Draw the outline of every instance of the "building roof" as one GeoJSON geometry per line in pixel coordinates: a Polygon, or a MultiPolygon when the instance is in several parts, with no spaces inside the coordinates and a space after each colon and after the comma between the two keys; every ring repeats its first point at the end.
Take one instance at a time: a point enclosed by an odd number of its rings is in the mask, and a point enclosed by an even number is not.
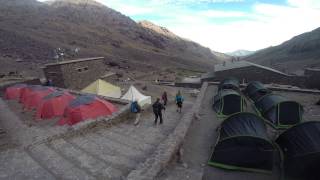
{"type": "Polygon", "coordinates": [[[276,70],[275,69],[260,65],[246,61],[238,61],[236,62],[230,62],[228,63],[215,65],[215,72],[228,70],[233,69],[246,67],[253,66],[270,71],[280,74],[288,76],[288,74],[286,74],[280,71],[276,70]]]}
{"type": "Polygon", "coordinates": [[[319,72],[320,70],[319,68],[305,68],[305,70],[312,71],[314,71],[319,72]]]}
{"type": "Polygon", "coordinates": [[[201,79],[204,79],[211,78],[215,77],[215,72],[213,71],[206,73],[201,76],[201,79]]]}
{"type": "Polygon", "coordinates": [[[63,61],[54,63],[51,63],[45,64],[45,67],[50,66],[61,65],[80,62],[86,61],[99,60],[104,59],[104,57],[93,57],[91,58],[84,58],[72,60],[63,61]]]}
{"type": "Polygon", "coordinates": [[[184,83],[201,83],[201,78],[184,78],[184,80],[183,78],[181,82],[184,83]]]}

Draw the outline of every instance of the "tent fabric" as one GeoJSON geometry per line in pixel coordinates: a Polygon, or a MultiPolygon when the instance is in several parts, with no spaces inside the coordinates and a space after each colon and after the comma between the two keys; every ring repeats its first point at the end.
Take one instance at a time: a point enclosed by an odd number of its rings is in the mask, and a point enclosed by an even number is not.
{"type": "Polygon", "coordinates": [[[266,88],[261,82],[255,81],[250,83],[249,83],[245,90],[245,94],[252,100],[255,102],[256,102],[261,98],[266,95],[271,93],[272,91],[266,88]]]}
{"type": "Polygon", "coordinates": [[[41,104],[37,107],[36,118],[37,119],[49,119],[55,117],[64,115],[63,114],[65,109],[71,101],[75,99],[75,96],[74,96],[67,92],[62,91],[58,91],[53,93],[52,93],[47,96],[43,98],[41,104]]]}
{"type": "Polygon", "coordinates": [[[230,89],[225,89],[220,91],[219,91],[217,95],[214,97],[213,102],[213,109],[220,115],[230,115],[238,112],[242,112],[243,110],[244,100],[238,92],[234,90],[230,89]]]}
{"type": "Polygon", "coordinates": [[[93,96],[80,96],[75,99],[75,100],[71,101],[69,105],[66,107],[62,118],[58,121],[58,125],[62,126],[63,125],[69,125],[71,126],[85,120],[94,119],[99,117],[112,115],[113,113],[117,111],[117,108],[112,104],[107,101],[101,99],[93,96]]]}
{"type": "Polygon", "coordinates": [[[267,130],[263,119],[258,116],[254,114],[245,112],[246,113],[237,113],[230,116],[221,124],[219,136],[218,141],[211,156],[208,164],[216,167],[228,169],[233,170],[241,170],[250,171],[265,172],[272,171],[273,166],[275,158],[274,157],[277,151],[276,149],[269,139],[267,135],[267,130]]]}
{"type": "Polygon", "coordinates": [[[151,104],[151,96],[146,96],[140,93],[134,86],[130,86],[130,87],[126,94],[125,93],[121,99],[124,99],[132,102],[136,100],[140,106],[142,106],[146,105],[151,104]]]}
{"type": "Polygon", "coordinates": [[[298,123],[301,121],[303,112],[303,106],[298,103],[294,101],[287,100],[285,97],[278,95],[273,94],[269,94],[262,97],[259,101],[255,103],[255,105],[257,109],[261,114],[261,115],[277,127],[281,127],[282,126],[284,127],[293,125],[298,123]]]}
{"type": "Polygon", "coordinates": [[[22,91],[26,93],[22,94],[24,95],[24,99],[23,104],[27,109],[37,108],[37,106],[39,106],[43,98],[52,93],[55,92],[55,89],[46,87],[34,87],[36,88],[32,88],[28,91],[22,91]]]}
{"type": "Polygon", "coordinates": [[[29,85],[25,87],[21,90],[20,102],[22,103],[26,103],[25,102],[28,96],[29,98],[30,94],[36,91],[44,91],[50,89],[54,90],[52,89],[54,88],[50,88],[39,85],[29,85]]]}
{"type": "Polygon", "coordinates": [[[279,146],[283,152],[284,156],[284,168],[286,176],[304,180],[316,180],[320,179],[319,165],[320,165],[320,121],[308,121],[310,122],[305,122],[292,127],[280,135],[276,140],[276,142],[279,146]]]}
{"type": "Polygon", "coordinates": [[[268,138],[266,130],[266,127],[263,119],[260,117],[254,114],[246,112],[242,112],[244,113],[238,113],[231,116],[224,120],[221,125],[220,138],[223,139],[230,137],[239,136],[248,136],[248,135],[265,139],[269,139],[268,138]]]}
{"type": "Polygon", "coordinates": [[[116,86],[113,85],[107,82],[100,79],[99,79],[92,83],[88,86],[83,89],[82,92],[94,94],[109,97],[116,98],[120,98],[121,96],[121,91],[120,87],[116,86]]]}
{"type": "Polygon", "coordinates": [[[9,100],[16,99],[14,100],[19,100],[21,95],[22,89],[28,86],[25,84],[17,84],[12,86],[11,86],[7,88],[6,89],[5,94],[5,98],[9,100]]]}
{"type": "Polygon", "coordinates": [[[239,91],[240,87],[240,83],[238,79],[234,78],[226,78],[228,79],[223,79],[225,80],[221,81],[218,87],[218,89],[219,91],[225,89],[231,89],[239,91]]]}

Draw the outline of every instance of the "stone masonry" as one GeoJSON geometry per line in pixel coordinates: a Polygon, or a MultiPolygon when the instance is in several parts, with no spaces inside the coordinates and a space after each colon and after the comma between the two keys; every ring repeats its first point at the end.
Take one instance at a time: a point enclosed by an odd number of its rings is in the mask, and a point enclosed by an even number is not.
{"type": "Polygon", "coordinates": [[[43,70],[47,79],[48,80],[52,80],[54,86],[65,88],[74,89],[78,90],[84,88],[92,82],[98,79],[106,73],[106,67],[104,63],[104,57],[98,57],[96,58],[92,58],[73,60],[60,62],[56,63],[46,64],[43,70]]]}

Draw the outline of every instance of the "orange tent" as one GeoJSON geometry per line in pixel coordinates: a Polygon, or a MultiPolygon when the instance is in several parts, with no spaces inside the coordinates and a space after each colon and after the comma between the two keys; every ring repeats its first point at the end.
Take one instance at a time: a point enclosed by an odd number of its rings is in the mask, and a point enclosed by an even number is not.
{"type": "Polygon", "coordinates": [[[64,112],[64,117],[59,120],[58,125],[66,125],[64,124],[72,125],[76,124],[82,121],[90,119],[94,119],[98,117],[112,115],[115,111],[116,113],[117,109],[114,105],[107,101],[100,99],[99,98],[95,96],[86,95],[84,96],[80,96],[71,102],[64,112]]]}
{"type": "Polygon", "coordinates": [[[13,99],[18,100],[20,98],[23,87],[24,88],[28,86],[25,84],[17,84],[12,86],[11,86],[7,88],[6,89],[5,94],[5,98],[8,99],[13,99]]]}
{"type": "Polygon", "coordinates": [[[43,98],[40,104],[37,108],[36,119],[49,119],[58,116],[62,116],[64,112],[65,109],[71,101],[75,99],[75,96],[74,96],[67,92],[62,91],[59,91],[52,93],[47,96],[43,98]]]}

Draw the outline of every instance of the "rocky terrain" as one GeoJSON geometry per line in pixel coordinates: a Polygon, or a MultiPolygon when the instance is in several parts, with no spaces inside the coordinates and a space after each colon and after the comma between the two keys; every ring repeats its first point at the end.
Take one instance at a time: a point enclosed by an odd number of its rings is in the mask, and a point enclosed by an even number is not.
{"type": "Polygon", "coordinates": [[[196,43],[181,38],[175,35],[166,29],[155,25],[149,22],[143,22],[137,23],[128,17],[118,12],[92,0],[58,0],[42,3],[35,0],[0,0],[0,62],[6,66],[0,67],[1,72],[14,71],[18,71],[27,69],[29,73],[38,70],[39,65],[46,63],[55,61],[58,55],[63,54],[64,59],[93,56],[109,56],[120,57],[128,60],[128,64],[136,62],[147,64],[157,67],[181,67],[202,70],[208,70],[221,59],[210,50],[196,43]]]}
{"type": "Polygon", "coordinates": [[[310,67],[320,67],[320,27],[314,30],[297,36],[277,46],[267,48],[259,51],[252,55],[243,59],[250,61],[260,64],[268,66],[283,71],[290,73],[297,73],[305,68],[310,67]]]}

